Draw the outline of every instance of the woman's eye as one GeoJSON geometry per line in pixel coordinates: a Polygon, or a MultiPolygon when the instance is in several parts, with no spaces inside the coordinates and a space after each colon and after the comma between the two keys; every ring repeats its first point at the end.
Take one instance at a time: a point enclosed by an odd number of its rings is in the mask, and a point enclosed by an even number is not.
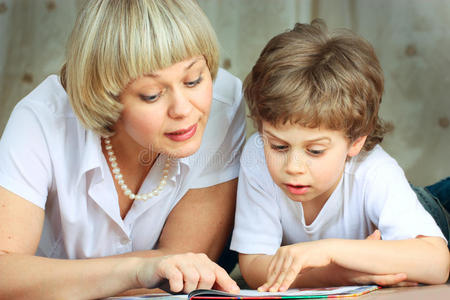
{"type": "Polygon", "coordinates": [[[185,82],[185,85],[188,87],[194,87],[199,84],[202,80],[203,79],[202,76],[199,76],[196,80],[187,82],[185,82]]]}
{"type": "Polygon", "coordinates": [[[317,156],[322,154],[326,151],[324,150],[310,149],[306,150],[311,154],[315,156],[317,156]]]}
{"type": "Polygon", "coordinates": [[[154,102],[160,97],[161,93],[157,93],[159,94],[149,95],[140,95],[141,99],[147,102],[154,102]]]}
{"type": "Polygon", "coordinates": [[[272,144],[270,145],[271,149],[272,149],[279,152],[283,152],[287,150],[288,148],[288,146],[282,145],[278,145],[272,144]]]}

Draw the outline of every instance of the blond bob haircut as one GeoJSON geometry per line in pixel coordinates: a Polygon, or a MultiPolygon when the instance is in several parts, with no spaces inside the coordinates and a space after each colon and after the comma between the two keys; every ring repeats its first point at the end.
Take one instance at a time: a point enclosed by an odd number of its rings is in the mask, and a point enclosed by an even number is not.
{"type": "Polygon", "coordinates": [[[109,136],[114,134],[113,127],[120,115],[122,107],[117,97],[131,81],[194,56],[203,56],[214,80],[218,69],[218,48],[217,39],[210,23],[195,0],[87,0],[81,10],[67,45],[66,62],[61,70],[61,81],[68,94],[72,108],[83,125],[101,136],[109,136]]]}
{"type": "Polygon", "coordinates": [[[324,128],[342,131],[351,142],[362,136],[368,136],[363,149],[368,151],[382,141],[384,135],[390,128],[389,124],[384,124],[378,116],[384,86],[382,70],[373,48],[367,41],[348,30],[339,30],[328,34],[326,25],[322,20],[316,19],[310,24],[296,24],[294,29],[277,35],[268,42],[252,70],[244,82],[244,94],[250,111],[250,115],[259,131],[263,120],[275,126],[290,123],[310,128],[324,128]]]}

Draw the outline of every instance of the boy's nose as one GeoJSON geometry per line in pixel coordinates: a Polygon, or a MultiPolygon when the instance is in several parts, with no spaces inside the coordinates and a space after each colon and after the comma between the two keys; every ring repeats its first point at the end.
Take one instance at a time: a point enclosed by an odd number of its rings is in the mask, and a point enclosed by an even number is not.
{"type": "Polygon", "coordinates": [[[286,165],[285,169],[286,173],[291,174],[289,175],[300,174],[305,173],[306,169],[306,166],[305,159],[301,154],[294,152],[289,154],[288,154],[286,158],[286,165]]]}
{"type": "Polygon", "coordinates": [[[169,116],[174,119],[179,119],[187,117],[191,112],[193,107],[193,106],[188,97],[180,91],[178,90],[173,90],[171,94],[171,103],[168,112],[169,116]]]}

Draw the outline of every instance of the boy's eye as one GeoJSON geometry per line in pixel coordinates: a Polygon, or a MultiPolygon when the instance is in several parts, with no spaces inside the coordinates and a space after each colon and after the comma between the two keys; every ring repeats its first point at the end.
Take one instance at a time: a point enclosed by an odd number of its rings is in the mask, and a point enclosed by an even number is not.
{"type": "Polygon", "coordinates": [[[323,154],[325,151],[326,150],[311,149],[307,149],[308,152],[313,155],[316,156],[323,154]]]}
{"type": "Polygon", "coordinates": [[[288,146],[282,145],[280,145],[270,144],[271,149],[281,152],[283,152],[287,150],[288,148],[288,146]]]}
{"type": "Polygon", "coordinates": [[[196,80],[187,82],[185,82],[185,85],[188,87],[194,87],[199,84],[202,80],[203,79],[202,76],[199,76],[196,80]]]}
{"type": "Polygon", "coordinates": [[[147,95],[142,95],[141,93],[140,98],[143,100],[147,102],[155,102],[161,95],[161,93],[157,93],[159,94],[147,95]]]}

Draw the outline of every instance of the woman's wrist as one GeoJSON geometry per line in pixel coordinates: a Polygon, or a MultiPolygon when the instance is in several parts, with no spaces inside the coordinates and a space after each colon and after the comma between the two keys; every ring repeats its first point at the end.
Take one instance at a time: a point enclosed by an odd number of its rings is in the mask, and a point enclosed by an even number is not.
{"type": "Polygon", "coordinates": [[[117,258],[118,262],[114,268],[113,273],[118,280],[121,281],[120,285],[123,284],[125,289],[129,289],[145,287],[140,280],[138,275],[141,270],[147,259],[138,257],[126,257],[124,258],[117,258]]]}

